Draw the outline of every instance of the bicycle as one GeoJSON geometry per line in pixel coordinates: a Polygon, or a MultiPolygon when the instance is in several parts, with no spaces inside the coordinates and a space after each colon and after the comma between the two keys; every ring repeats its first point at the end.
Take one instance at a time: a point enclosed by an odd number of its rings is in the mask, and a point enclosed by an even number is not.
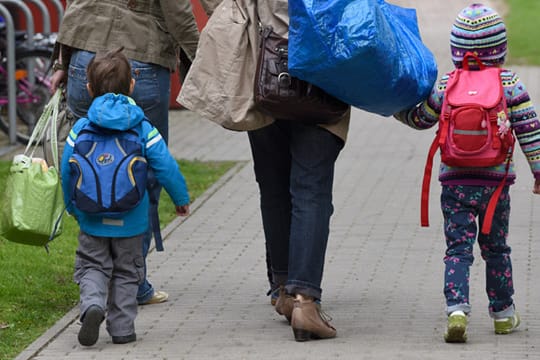
{"type": "MultiPolygon", "coordinates": [[[[53,50],[54,40],[44,38],[40,33],[35,36],[38,45],[31,48],[27,46],[27,34],[23,32],[17,32],[16,36],[15,59],[16,105],[16,139],[23,144],[27,143],[38,119],[52,94],[50,90],[51,60],[53,50]]],[[[4,42],[0,42],[0,130],[9,135],[10,124],[7,113],[8,98],[7,93],[7,58],[5,53],[6,47],[4,42]]],[[[5,26],[0,25],[0,36],[4,35],[3,41],[5,41],[5,26]]]]}

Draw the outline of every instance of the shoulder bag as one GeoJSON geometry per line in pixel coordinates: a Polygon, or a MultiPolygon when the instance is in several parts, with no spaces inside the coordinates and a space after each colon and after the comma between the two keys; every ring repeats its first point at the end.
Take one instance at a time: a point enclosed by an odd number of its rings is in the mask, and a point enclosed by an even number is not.
{"type": "Polygon", "coordinates": [[[330,124],[339,121],[348,111],[349,105],[332,96],[314,85],[298,78],[291,76],[288,69],[288,40],[277,35],[269,25],[261,29],[261,40],[254,85],[255,105],[261,111],[277,119],[292,120],[316,124],[330,124]]]}

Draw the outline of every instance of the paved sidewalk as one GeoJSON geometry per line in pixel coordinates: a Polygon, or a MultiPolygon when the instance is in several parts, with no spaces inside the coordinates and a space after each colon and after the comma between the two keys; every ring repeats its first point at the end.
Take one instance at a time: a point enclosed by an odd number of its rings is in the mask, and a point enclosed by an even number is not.
{"type": "MultiPolygon", "coordinates": [[[[477,250],[471,276],[471,297],[473,309],[467,345],[445,344],[442,337],[445,321],[442,288],[444,243],[438,204],[439,184],[433,179],[431,195],[431,228],[419,227],[420,189],[425,158],[435,130],[420,132],[408,128],[392,119],[353,110],[349,140],[336,165],[334,213],[323,281],[323,307],[332,317],[338,332],[337,339],[296,343],[288,323],[274,311],[265,295],[267,288],[263,233],[258,206],[258,196],[246,134],[227,131],[185,110],[171,112],[171,149],[176,157],[203,160],[240,160],[239,164],[193,204],[193,213],[184,221],[178,220],[165,229],[165,253],[152,252],[148,258],[149,276],[155,287],[170,292],[170,300],[163,304],[141,307],[136,323],[138,341],[127,345],[113,345],[103,326],[97,345],[89,348],[81,347],[77,341],[77,308],[73,310],[19,356],[17,360],[80,359],[351,359],[540,359],[540,287],[537,280],[540,275],[540,226],[533,221],[540,212],[540,198],[532,195],[533,178],[521,152],[516,151],[518,179],[511,192],[513,205],[509,243],[513,248],[515,299],[523,321],[519,331],[506,336],[494,336],[492,322],[487,313],[487,301],[484,291],[484,264],[477,250]]],[[[453,18],[469,1],[403,0],[396,3],[417,8],[424,39],[440,60],[440,72],[448,70],[448,35],[453,18]]],[[[540,68],[518,68],[518,72],[528,87],[536,104],[540,107],[540,68]]]]}

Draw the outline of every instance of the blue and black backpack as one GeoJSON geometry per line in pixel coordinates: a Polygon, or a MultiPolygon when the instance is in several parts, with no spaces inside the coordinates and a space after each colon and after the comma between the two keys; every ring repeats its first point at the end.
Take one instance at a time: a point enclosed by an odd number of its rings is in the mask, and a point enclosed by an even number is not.
{"type": "Polygon", "coordinates": [[[144,152],[145,146],[142,136],[134,129],[120,131],[100,127],[90,122],[82,128],[75,139],[73,153],[69,160],[70,168],[70,176],[69,180],[72,204],[81,211],[92,214],[113,217],[118,217],[137,206],[144,197],[147,183],[148,167],[144,152]]]}

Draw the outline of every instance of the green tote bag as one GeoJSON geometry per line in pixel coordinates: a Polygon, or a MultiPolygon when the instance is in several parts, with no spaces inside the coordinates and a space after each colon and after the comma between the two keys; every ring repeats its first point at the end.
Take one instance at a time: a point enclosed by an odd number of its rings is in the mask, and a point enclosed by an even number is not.
{"type": "Polygon", "coordinates": [[[58,164],[58,153],[55,139],[54,143],[53,158],[54,163],[50,166],[46,164],[44,160],[33,157],[35,150],[40,143],[47,131],[51,131],[51,138],[56,139],[56,122],[58,115],[58,107],[61,94],[59,89],[46,106],[33,132],[24,154],[19,154],[15,156],[11,165],[1,203],[0,236],[9,241],[36,246],[46,246],[52,239],[60,234],[62,229],[62,216],[64,209],[63,199],[58,164]]]}

